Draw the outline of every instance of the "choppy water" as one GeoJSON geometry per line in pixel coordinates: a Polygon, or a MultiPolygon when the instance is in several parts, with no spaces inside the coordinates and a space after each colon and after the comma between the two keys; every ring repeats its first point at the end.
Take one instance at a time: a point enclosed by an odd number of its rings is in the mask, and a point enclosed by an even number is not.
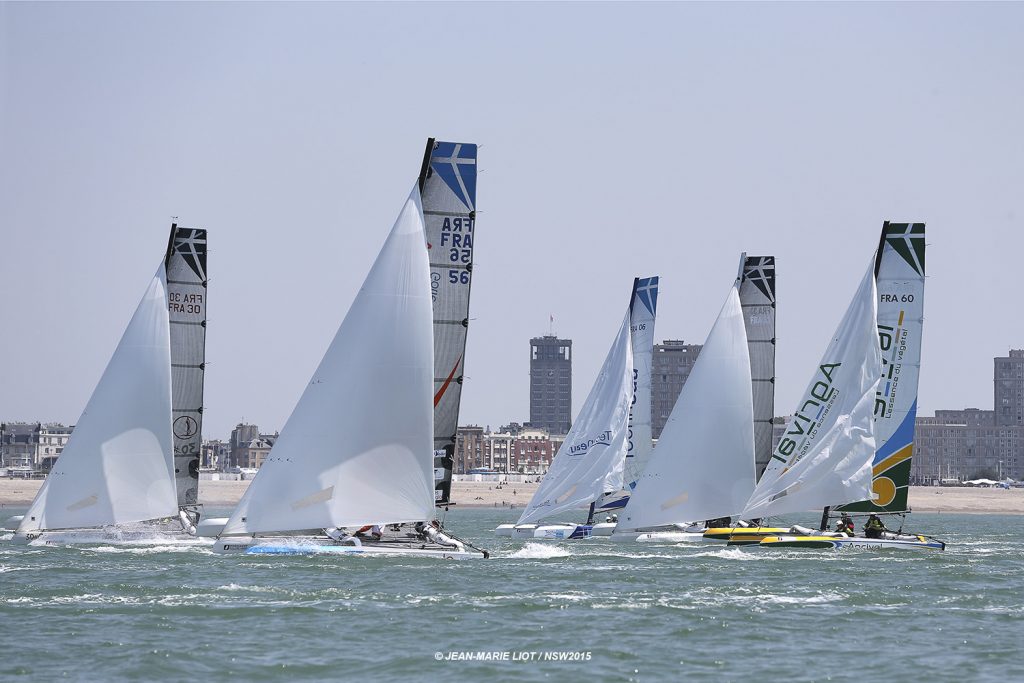
{"type": "Polygon", "coordinates": [[[0,542],[0,678],[109,680],[266,679],[375,680],[651,680],[772,681],[795,680],[1024,681],[1024,583],[1021,579],[1024,521],[1020,517],[914,514],[912,528],[952,543],[945,553],[767,550],[700,544],[659,546],[595,541],[527,544],[492,537],[493,526],[510,519],[509,511],[464,509],[449,513],[448,524],[458,533],[493,551],[492,560],[456,562],[346,557],[221,557],[194,545],[27,548],[0,542]],[[509,652],[509,661],[435,661],[436,652],[509,652]],[[558,651],[590,654],[587,662],[521,661],[558,651]]]}

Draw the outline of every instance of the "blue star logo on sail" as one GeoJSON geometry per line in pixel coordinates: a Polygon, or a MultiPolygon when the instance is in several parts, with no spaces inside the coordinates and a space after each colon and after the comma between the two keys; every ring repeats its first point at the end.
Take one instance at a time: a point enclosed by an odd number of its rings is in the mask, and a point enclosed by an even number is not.
{"type": "Polygon", "coordinates": [[[638,279],[635,294],[644,305],[646,309],[650,312],[652,316],[656,314],[656,310],[658,293],[659,277],[655,277],[638,279]]]}
{"type": "Polygon", "coordinates": [[[198,229],[179,228],[175,235],[173,248],[176,252],[180,253],[188,265],[203,282],[207,281],[205,271],[207,247],[206,230],[198,229]]]}
{"type": "Polygon", "coordinates": [[[444,142],[437,142],[431,157],[431,167],[440,177],[456,196],[471,211],[475,211],[475,200],[477,168],[477,145],[460,143],[444,142]]]}

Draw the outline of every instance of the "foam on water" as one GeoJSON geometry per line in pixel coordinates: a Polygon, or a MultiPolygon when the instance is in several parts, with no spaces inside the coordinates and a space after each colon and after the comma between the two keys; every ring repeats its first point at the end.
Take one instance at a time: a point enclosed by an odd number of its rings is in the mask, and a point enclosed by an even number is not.
{"type": "Polygon", "coordinates": [[[509,556],[513,558],[524,559],[544,559],[563,558],[572,555],[569,551],[557,545],[533,542],[529,542],[509,556]]]}

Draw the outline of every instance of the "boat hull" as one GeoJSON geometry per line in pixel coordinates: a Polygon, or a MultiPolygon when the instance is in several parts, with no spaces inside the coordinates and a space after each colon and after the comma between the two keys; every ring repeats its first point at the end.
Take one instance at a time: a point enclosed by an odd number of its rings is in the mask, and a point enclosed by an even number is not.
{"type": "Polygon", "coordinates": [[[213,544],[213,551],[218,554],[231,555],[288,556],[303,556],[322,555],[347,556],[414,557],[425,557],[437,559],[484,559],[488,556],[483,552],[463,547],[447,548],[422,544],[417,545],[405,543],[366,543],[351,545],[335,543],[327,539],[283,537],[275,538],[252,539],[248,538],[234,539],[229,538],[219,539],[213,544]]]}
{"type": "Polygon", "coordinates": [[[566,523],[562,524],[527,525],[517,526],[513,531],[513,538],[536,540],[577,540],[591,537],[591,526],[583,524],[566,523]]]}
{"type": "Polygon", "coordinates": [[[886,549],[905,550],[945,550],[944,542],[920,536],[911,536],[907,535],[899,538],[880,538],[813,536],[768,536],[759,542],[758,547],[781,548],[836,549],[882,550],[886,549]]]}
{"type": "Polygon", "coordinates": [[[787,534],[791,532],[791,527],[715,527],[706,529],[703,533],[705,540],[728,542],[732,545],[738,545],[757,544],[762,538],[787,534]]]}

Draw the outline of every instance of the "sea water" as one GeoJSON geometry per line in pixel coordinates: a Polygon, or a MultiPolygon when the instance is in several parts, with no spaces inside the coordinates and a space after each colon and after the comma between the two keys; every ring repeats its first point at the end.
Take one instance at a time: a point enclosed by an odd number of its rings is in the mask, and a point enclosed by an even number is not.
{"type": "Polygon", "coordinates": [[[1023,533],[1020,516],[912,514],[905,527],[949,542],[946,552],[767,549],[709,544],[623,544],[603,539],[557,542],[525,542],[493,537],[493,527],[514,517],[508,510],[458,509],[448,513],[447,524],[460,535],[493,553],[488,561],[471,561],[370,557],[218,556],[199,543],[98,544],[79,547],[22,547],[0,540],[0,678],[7,680],[243,680],[738,681],[1005,681],[1024,680],[1024,581],[1021,577],[1023,533]]]}

